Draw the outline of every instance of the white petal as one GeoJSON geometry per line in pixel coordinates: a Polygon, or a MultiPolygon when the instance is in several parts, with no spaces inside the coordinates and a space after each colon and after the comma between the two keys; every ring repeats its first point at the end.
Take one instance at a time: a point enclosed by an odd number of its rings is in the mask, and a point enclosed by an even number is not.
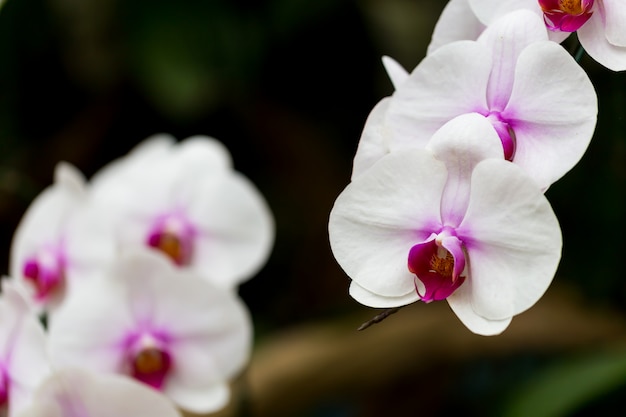
{"type": "Polygon", "coordinates": [[[488,158],[504,158],[501,141],[489,121],[481,115],[474,113],[470,113],[455,118],[443,125],[433,136],[427,146],[433,153],[435,157],[445,163],[448,172],[448,176],[441,202],[441,215],[444,223],[454,227],[460,223],[466,210],[469,197],[471,173],[478,162],[488,158]]]}
{"type": "Polygon", "coordinates": [[[376,308],[390,308],[403,306],[418,301],[420,298],[418,294],[414,289],[410,292],[402,296],[396,297],[387,297],[376,294],[362,287],[354,281],[352,281],[349,288],[349,294],[358,302],[363,305],[376,308]]]}
{"type": "Polygon", "coordinates": [[[230,390],[228,385],[224,383],[220,383],[208,388],[204,388],[200,390],[183,387],[183,389],[177,385],[167,389],[167,394],[178,406],[187,411],[199,414],[213,413],[221,409],[227,405],[230,398],[230,390]]]}
{"type": "Polygon", "coordinates": [[[123,376],[108,374],[99,374],[91,373],[83,369],[73,368],[66,368],[58,371],[44,382],[37,392],[33,406],[18,417],[98,417],[140,416],[161,417],[181,417],[179,413],[168,399],[154,390],[123,376]]]}
{"type": "Polygon", "coordinates": [[[524,50],[519,56],[513,89],[509,103],[502,116],[509,121],[515,132],[517,146],[513,161],[520,166],[537,181],[541,188],[545,188],[560,178],[578,162],[586,150],[595,129],[597,110],[597,100],[595,91],[586,73],[561,46],[552,42],[537,42],[524,50]]]}
{"type": "Polygon", "coordinates": [[[453,311],[465,326],[471,331],[477,334],[487,336],[496,335],[502,333],[510,324],[512,317],[502,320],[489,320],[477,314],[472,307],[472,299],[471,282],[467,281],[456,290],[452,295],[447,298],[449,305],[453,311]]]}
{"type": "Polygon", "coordinates": [[[367,119],[359,141],[358,146],[353,163],[352,180],[365,171],[390,151],[388,143],[389,139],[389,133],[386,128],[385,123],[385,119],[390,100],[390,97],[382,99],[372,110],[367,119]]]}
{"type": "Polygon", "coordinates": [[[600,12],[596,10],[591,17],[577,32],[580,43],[592,58],[605,67],[614,71],[622,71],[626,70],[626,46],[620,46],[613,44],[608,41],[600,12]]]}
{"type": "Polygon", "coordinates": [[[192,404],[203,404],[215,395],[216,386],[225,382],[242,369],[249,359],[252,340],[252,328],[250,318],[242,302],[231,292],[218,289],[198,275],[176,268],[162,256],[146,249],[123,253],[119,262],[105,279],[93,280],[81,288],[53,317],[50,327],[50,349],[54,362],[60,365],[75,365],[98,371],[127,373],[126,353],[128,338],[141,332],[158,332],[166,338],[166,348],[172,359],[173,367],[165,382],[165,393],[172,391],[192,404]],[[197,399],[203,395],[210,397],[197,399]]]}
{"type": "Polygon", "coordinates": [[[489,159],[478,164],[473,172],[470,202],[463,224],[457,229],[458,236],[465,244],[470,264],[470,281],[472,308],[479,315],[489,320],[505,320],[529,308],[541,297],[553,279],[560,259],[562,242],[560,227],[551,206],[536,184],[515,165],[501,160],[489,159]]]}
{"type": "Polygon", "coordinates": [[[220,142],[210,137],[197,135],[186,139],[176,146],[174,148],[173,158],[175,163],[185,170],[198,169],[201,174],[207,170],[227,170],[232,169],[232,160],[229,152],[225,146],[220,142]]]}
{"type": "Polygon", "coordinates": [[[39,320],[22,295],[12,284],[3,281],[2,292],[0,299],[0,362],[3,366],[9,390],[9,416],[16,416],[30,401],[35,389],[50,371],[46,349],[46,339],[44,330],[39,320]]]}
{"type": "Polygon", "coordinates": [[[86,196],[80,182],[79,174],[67,165],[61,164],[57,170],[57,177],[59,181],[43,190],[33,201],[20,221],[14,234],[11,246],[10,263],[10,271],[12,276],[18,279],[22,278],[24,262],[28,257],[32,256],[45,245],[58,245],[63,236],[65,226],[75,210],[84,202],[86,196]]]}
{"type": "Polygon", "coordinates": [[[98,194],[101,192],[106,193],[110,192],[109,187],[115,188],[120,182],[120,178],[123,183],[136,176],[140,177],[145,176],[145,170],[153,166],[157,165],[171,154],[176,139],[170,135],[164,134],[158,134],[147,138],[130,151],[127,155],[111,162],[97,172],[91,180],[92,193],[98,194]]]}
{"type": "Polygon", "coordinates": [[[407,264],[409,251],[413,245],[422,241],[430,235],[431,228],[440,227],[439,205],[447,175],[445,166],[426,150],[407,150],[409,151],[389,154],[349,184],[336,200],[329,219],[329,234],[331,247],[337,261],[347,274],[362,287],[375,294],[386,297],[402,297],[414,290],[414,275],[409,272],[407,264]]]}
{"type": "Polygon", "coordinates": [[[200,234],[191,267],[205,275],[214,283],[224,288],[232,288],[257,273],[267,260],[274,242],[274,219],[264,198],[252,182],[236,171],[220,176],[214,175],[201,177],[193,186],[193,193],[187,201],[187,210],[190,217],[200,230],[200,234]]]}
{"type": "Polygon", "coordinates": [[[69,189],[73,189],[77,194],[86,192],[86,180],[83,174],[74,166],[66,162],[61,162],[56,165],[54,174],[55,184],[61,184],[69,189]]]}
{"type": "Polygon", "coordinates": [[[484,46],[472,41],[460,41],[443,46],[424,59],[411,74],[409,79],[395,92],[389,105],[386,122],[393,134],[390,146],[391,150],[409,147],[423,148],[437,129],[451,119],[459,115],[472,112],[485,112],[487,106],[485,93],[491,69],[491,52],[484,46]]]}
{"type": "Polygon", "coordinates": [[[190,385],[212,385],[231,377],[243,367],[249,358],[252,334],[252,326],[246,307],[231,291],[221,290],[207,282],[201,275],[174,267],[164,257],[147,250],[129,251],[123,254],[121,261],[110,279],[121,279],[127,288],[126,303],[131,304],[135,323],[141,323],[148,317],[153,326],[164,329],[172,340],[171,352],[177,371],[190,385]]]}
{"type": "Polygon", "coordinates": [[[382,61],[386,71],[395,89],[396,88],[409,78],[409,73],[396,61],[392,58],[387,56],[383,56],[382,61]]]}
{"type": "Polygon", "coordinates": [[[537,0],[469,0],[470,7],[481,22],[486,25],[490,25],[496,19],[516,10],[524,9],[525,10],[530,10],[541,16],[542,12],[537,0]]]}
{"type": "Polygon", "coordinates": [[[49,350],[52,363],[58,367],[69,366],[77,366],[96,371],[107,372],[120,372],[123,368],[125,360],[123,342],[127,335],[126,332],[133,329],[133,319],[132,312],[126,302],[124,287],[116,279],[91,280],[69,297],[65,301],[49,320],[49,350]]]}
{"type": "Polygon", "coordinates": [[[431,41],[428,46],[427,53],[429,55],[442,46],[455,41],[462,40],[476,40],[486,27],[476,16],[470,7],[468,0],[450,0],[442,12],[435,26],[431,41]]]}
{"type": "Polygon", "coordinates": [[[612,44],[617,46],[626,47],[626,6],[622,0],[603,0],[598,2],[599,9],[601,9],[605,19],[605,34],[608,41],[612,44]]]}
{"type": "Polygon", "coordinates": [[[487,90],[488,103],[490,110],[503,110],[509,99],[514,80],[514,75],[519,54],[529,45],[534,42],[548,40],[544,22],[535,14],[526,10],[517,10],[495,20],[479,37],[478,42],[490,48],[492,55],[492,68],[487,90]]]}

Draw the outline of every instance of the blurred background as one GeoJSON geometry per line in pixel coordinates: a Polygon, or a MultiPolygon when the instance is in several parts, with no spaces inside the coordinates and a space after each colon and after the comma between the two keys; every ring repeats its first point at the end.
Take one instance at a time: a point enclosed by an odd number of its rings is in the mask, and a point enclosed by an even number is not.
{"type": "MultiPolygon", "coordinates": [[[[252,311],[256,331],[255,352],[247,373],[237,380],[229,415],[326,417],[411,416],[551,416],[621,415],[626,385],[626,73],[612,73],[585,57],[581,62],[598,90],[599,114],[597,134],[582,162],[547,192],[563,228],[564,253],[554,284],[534,308],[516,318],[502,336],[487,338],[474,335],[461,325],[445,303],[412,305],[361,333],[356,328],[379,312],[359,305],[347,295],[349,280],[332,258],[327,237],[327,219],[334,200],[349,181],[352,160],[365,119],[376,102],[393,91],[379,58],[390,54],[409,70],[420,63],[445,0],[7,0],[0,11],[0,265],[5,273],[13,231],[33,198],[52,181],[53,168],[61,159],[75,165],[88,176],[154,133],[170,133],[180,139],[201,133],[221,140],[232,152],[236,169],[250,178],[264,194],[277,220],[277,239],[271,258],[259,275],[242,286],[240,293],[252,311]]],[[[574,39],[564,46],[575,49],[574,39]]]]}

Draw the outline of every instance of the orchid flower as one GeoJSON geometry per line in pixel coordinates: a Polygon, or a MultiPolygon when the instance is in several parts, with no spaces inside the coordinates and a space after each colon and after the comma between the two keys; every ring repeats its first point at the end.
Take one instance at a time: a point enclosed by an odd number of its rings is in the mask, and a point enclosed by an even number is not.
{"type": "Polygon", "coordinates": [[[229,399],[228,381],[241,371],[250,354],[252,329],[249,316],[243,304],[232,291],[219,289],[190,270],[177,268],[163,256],[147,249],[122,253],[112,268],[100,279],[91,280],[69,298],[51,318],[49,329],[49,344],[52,363],[57,367],[76,366],[94,371],[124,374],[144,383],[163,393],[183,409],[197,413],[208,413],[222,408],[229,399]]]}
{"type": "Polygon", "coordinates": [[[548,41],[540,19],[533,13],[521,10],[504,16],[483,32],[477,41],[460,41],[447,44],[428,56],[409,74],[402,75],[398,66],[387,58],[386,65],[396,89],[388,102],[375,107],[365,126],[361,142],[357,151],[353,178],[386,153],[410,147],[423,148],[432,135],[449,120],[461,114],[478,113],[490,121],[501,140],[504,158],[520,166],[544,189],[567,173],[582,157],[591,139],[596,124],[597,99],[593,86],[583,69],[556,43],[548,41]]]}
{"type": "Polygon", "coordinates": [[[352,181],[338,197],[330,214],[329,225],[330,244],[336,260],[352,280],[350,295],[364,305],[381,308],[397,307],[420,300],[426,302],[446,299],[460,320],[473,332],[485,335],[498,334],[509,325],[511,318],[532,306],[546,290],[554,276],[561,255],[561,236],[559,224],[547,200],[535,183],[518,166],[502,159],[500,139],[487,120],[478,114],[461,115],[447,123],[432,138],[425,149],[412,149],[389,153],[352,181]]]}
{"type": "Polygon", "coordinates": [[[515,10],[524,9],[532,11],[543,18],[551,40],[562,43],[572,32],[577,32],[580,43],[590,56],[600,64],[614,71],[626,71],[626,4],[621,0],[451,0],[444,10],[436,26],[428,52],[429,54],[447,42],[464,39],[475,40],[481,29],[491,24],[498,18],[515,10]]]}
{"type": "Polygon", "coordinates": [[[33,392],[42,380],[46,377],[50,370],[46,353],[46,336],[43,328],[30,305],[13,283],[7,279],[3,277],[0,299],[0,415],[11,417],[16,417],[30,402],[33,392]]]}
{"type": "Polygon", "coordinates": [[[77,169],[66,163],[61,163],[55,168],[55,182],[36,197],[27,210],[16,229],[11,246],[10,263],[11,275],[18,285],[24,286],[30,294],[31,303],[40,311],[54,309],[63,299],[70,288],[96,273],[97,266],[111,257],[112,253],[95,240],[81,238],[82,230],[73,228],[72,220],[82,208],[87,198],[85,179],[77,169]]]}
{"type": "Polygon", "coordinates": [[[161,135],[148,139],[125,157],[112,163],[93,177],[90,190],[91,206],[76,222],[89,238],[108,243],[113,247],[148,247],[165,255],[177,266],[198,271],[207,279],[225,288],[232,288],[258,271],[266,260],[272,247],[274,234],[273,218],[263,197],[249,180],[233,169],[230,155],[224,146],[214,139],[199,136],[190,138],[176,145],[172,137],[161,135]]]}
{"type": "Polygon", "coordinates": [[[65,368],[55,372],[45,380],[35,393],[32,405],[21,413],[18,417],[109,417],[132,416],[169,417],[181,417],[181,415],[168,399],[154,390],[123,376],[112,374],[95,374],[84,369],[72,368],[65,368]]]}

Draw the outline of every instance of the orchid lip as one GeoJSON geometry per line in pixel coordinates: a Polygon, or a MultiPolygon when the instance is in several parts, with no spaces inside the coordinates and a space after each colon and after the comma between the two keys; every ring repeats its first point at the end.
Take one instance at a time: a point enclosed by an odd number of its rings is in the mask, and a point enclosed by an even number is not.
{"type": "Polygon", "coordinates": [[[492,111],[485,116],[491,123],[501,140],[505,159],[509,161],[512,161],[514,157],[516,149],[516,140],[515,133],[510,123],[501,116],[500,112],[492,111]]]}
{"type": "Polygon", "coordinates": [[[539,0],[539,4],[544,14],[544,20],[548,29],[553,31],[572,32],[576,31],[587,22],[593,13],[592,9],[594,4],[594,0],[539,0]]]}
{"type": "Polygon", "coordinates": [[[3,366],[0,363],[0,410],[7,406],[9,397],[9,381],[3,366]]]}
{"type": "Polygon", "coordinates": [[[173,213],[158,217],[151,228],[146,239],[146,243],[148,246],[156,249],[167,255],[176,265],[181,266],[189,265],[192,261],[194,249],[194,241],[196,234],[195,228],[182,213],[173,213]]]}
{"type": "Polygon", "coordinates": [[[65,281],[65,267],[66,263],[65,258],[59,249],[46,247],[39,251],[34,255],[25,260],[22,271],[24,278],[34,286],[35,292],[35,297],[40,300],[45,299],[57,292],[60,291],[65,281]]]}
{"type": "Polygon", "coordinates": [[[132,377],[158,390],[162,389],[173,363],[172,358],[167,348],[165,338],[151,333],[143,333],[139,335],[131,336],[128,343],[128,360],[130,369],[130,373],[132,377]]]}
{"type": "Polygon", "coordinates": [[[416,275],[416,279],[424,286],[424,293],[420,293],[416,280],[416,290],[421,300],[427,303],[445,299],[453,293],[467,279],[464,274],[466,261],[462,242],[456,235],[454,229],[445,226],[439,233],[432,233],[428,239],[413,246],[409,251],[408,264],[409,271],[416,275]]]}

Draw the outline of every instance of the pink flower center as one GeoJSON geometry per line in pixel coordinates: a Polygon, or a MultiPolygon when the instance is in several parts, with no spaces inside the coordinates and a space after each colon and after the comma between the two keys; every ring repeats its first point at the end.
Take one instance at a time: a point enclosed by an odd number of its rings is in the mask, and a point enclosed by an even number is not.
{"type": "Polygon", "coordinates": [[[512,126],[504,119],[503,119],[500,113],[496,111],[491,111],[486,116],[498,134],[502,143],[505,160],[512,161],[515,154],[516,146],[516,138],[512,126]]]}
{"type": "Polygon", "coordinates": [[[538,0],[541,8],[544,14],[544,20],[548,28],[554,31],[573,32],[579,29],[591,17],[594,0],[538,0]]]}
{"type": "Polygon", "coordinates": [[[466,278],[463,274],[465,267],[465,256],[462,246],[462,242],[449,230],[445,229],[438,234],[433,233],[427,240],[412,247],[409,253],[408,262],[408,268],[410,272],[416,275],[416,279],[423,285],[424,290],[420,291],[416,281],[416,289],[421,300],[427,303],[445,299],[453,293],[456,289],[462,285],[466,278]]]}
{"type": "Polygon", "coordinates": [[[127,354],[130,374],[134,378],[156,389],[160,390],[163,386],[172,366],[172,359],[168,351],[163,337],[159,337],[151,333],[143,333],[137,334],[130,337],[128,341],[127,354]]]}
{"type": "Polygon", "coordinates": [[[132,377],[154,388],[159,389],[163,386],[166,377],[171,367],[171,356],[166,352],[154,347],[149,347],[140,351],[133,357],[131,366],[132,368],[132,377]]]}
{"type": "Polygon", "coordinates": [[[8,397],[9,385],[8,376],[7,378],[6,372],[0,364],[0,415],[4,415],[2,411],[7,409],[8,407],[9,395],[8,397]]]}
{"type": "Polygon", "coordinates": [[[45,299],[60,291],[64,285],[65,281],[65,258],[60,250],[50,247],[45,247],[24,262],[23,271],[24,278],[34,286],[36,299],[40,300],[45,299]]]}
{"type": "Polygon", "coordinates": [[[184,266],[190,264],[193,254],[194,238],[196,234],[194,228],[184,215],[177,213],[158,217],[154,223],[147,237],[146,244],[151,247],[159,250],[165,254],[178,266],[184,266]]]}

